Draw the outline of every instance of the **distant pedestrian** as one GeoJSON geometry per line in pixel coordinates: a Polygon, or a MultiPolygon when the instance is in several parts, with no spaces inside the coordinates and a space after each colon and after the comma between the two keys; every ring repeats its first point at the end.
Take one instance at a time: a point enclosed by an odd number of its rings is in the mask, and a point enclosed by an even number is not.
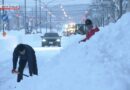
{"type": "Polygon", "coordinates": [[[93,24],[91,20],[90,19],[86,19],[85,22],[86,28],[87,26],[88,30],[86,33],[86,37],[83,39],[79,41],[79,43],[82,42],[84,42],[92,37],[95,33],[99,31],[99,28],[97,27],[93,27],[93,24]]]}
{"type": "Polygon", "coordinates": [[[20,82],[23,78],[23,72],[26,65],[28,62],[29,73],[31,77],[34,73],[34,75],[38,75],[38,71],[36,59],[35,53],[34,49],[30,46],[26,44],[18,44],[14,50],[13,55],[13,66],[12,73],[17,73],[18,74],[17,78],[17,82],[20,82]],[[17,66],[17,63],[19,59],[19,64],[18,71],[16,70],[17,66]]]}

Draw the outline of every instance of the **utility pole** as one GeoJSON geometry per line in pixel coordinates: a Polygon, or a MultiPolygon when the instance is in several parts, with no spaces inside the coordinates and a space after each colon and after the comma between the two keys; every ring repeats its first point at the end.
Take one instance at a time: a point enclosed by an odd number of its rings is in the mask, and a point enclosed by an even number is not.
{"type": "Polygon", "coordinates": [[[123,11],[122,8],[123,10],[122,6],[123,0],[120,0],[119,3],[119,10],[120,8],[119,13],[119,18],[118,19],[121,17],[123,12],[121,11],[123,11]]]}
{"type": "MultiPolygon", "coordinates": [[[[1,29],[2,23],[2,18],[0,18],[0,32],[2,28],[1,29]]],[[[1,10],[0,11],[0,17],[2,17],[1,10]]],[[[1,3],[2,5],[2,2],[1,3]]]]}
{"type": "Polygon", "coordinates": [[[37,34],[38,32],[37,27],[38,29],[37,18],[37,0],[35,0],[35,26],[37,34]]]}
{"type": "Polygon", "coordinates": [[[42,33],[41,28],[41,0],[39,0],[39,5],[40,17],[40,33],[42,33]]]}
{"type": "Polygon", "coordinates": [[[105,14],[104,5],[105,4],[101,3],[102,11],[102,20],[101,18],[102,22],[102,26],[104,27],[104,25],[105,19],[104,21],[105,17],[105,14]]]}
{"type": "Polygon", "coordinates": [[[52,30],[52,24],[51,26],[52,20],[52,16],[50,12],[50,33],[52,30]]]}
{"type": "Polygon", "coordinates": [[[24,15],[25,13],[24,18],[24,23],[25,21],[24,26],[25,30],[25,34],[27,34],[27,27],[26,14],[26,0],[24,0],[24,15]]]}
{"type": "MultiPolygon", "coordinates": [[[[5,14],[4,9],[4,0],[2,0],[2,14],[3,16],[4,14],[5,14]]],[[[3,33],[5,31],[4,28],[4,20],[3,20],[2,21],[2,23],[3,33]]],[[[2,15],[2,18],[3,19],[3,17],[2,15]]]]}
{"type": "MultiPolygon", "coordinates": [[[[46,31],[47,33],[48,23],[48,7],[47,6],[51,3],[55,1],[58,1],[56,0],[50,0],[50,1],[46,3],[44,2],[42,2],[44,5],[46,9],[45,11],[46,13],[46,24],[45,22],[46,26],[46,31]]],[[[51,18],[52,18],[50,14],[50,21],[51,23],[51,18]]],[[[50,23],[50,30],[52,28],[50,23]]],[[[41,2],[41,0],[38,1],[41,2]]],[[[40,18],[40,20],[41,20],[41,19],[40,18]]]]}
{"type": "Polygon", "coordinates": [[[47,9],[46,12],[46,34],[47,32],[47,25],[48,21],[47,16],[47,9]]]}
{"type": "Polygon", "coordinates": [[[130,12],[130,0],[128,0],[128,5],[127,3],[128,7],[127,5],[127,11],[130,12]]]}

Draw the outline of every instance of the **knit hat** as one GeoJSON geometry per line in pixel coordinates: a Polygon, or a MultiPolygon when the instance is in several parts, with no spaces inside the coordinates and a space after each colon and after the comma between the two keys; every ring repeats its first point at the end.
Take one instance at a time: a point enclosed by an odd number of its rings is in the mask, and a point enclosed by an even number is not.
{"type": "Polygon", "coordinates": [[[92,21],[90,19],[86,19],[85,21],[85,25],[92,25],[92,21]]]}
{"type": "Polygon", "coordinates": [[[17,47],[18,51],[23,51],[25,48],[26,47],[22,44],[19,44],[17,47]]]}

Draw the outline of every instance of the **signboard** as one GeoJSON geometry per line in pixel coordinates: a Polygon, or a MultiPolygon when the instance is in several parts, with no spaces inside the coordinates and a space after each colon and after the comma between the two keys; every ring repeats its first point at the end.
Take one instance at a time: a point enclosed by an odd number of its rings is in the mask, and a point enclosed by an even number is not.
{"type": "Polygon", "coordinates": [[[4,21],[8,21],[8,16],[9,15],[5,14],[3,15],[2,16],[2,20],[4,21]]]}

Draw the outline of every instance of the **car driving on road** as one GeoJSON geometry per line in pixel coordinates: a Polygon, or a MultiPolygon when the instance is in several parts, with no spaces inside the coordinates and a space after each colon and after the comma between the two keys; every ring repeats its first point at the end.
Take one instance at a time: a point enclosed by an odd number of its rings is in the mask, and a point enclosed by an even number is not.
{"type": "Polygon", "coordinates": [[[45,33],[42,37],[41,35],[42,41],[42,47],[47,46],[56,46],[61,47],[61,36],[58,35],[60,34],[53,32],[48,32],[50,33],[45,33]]]}

